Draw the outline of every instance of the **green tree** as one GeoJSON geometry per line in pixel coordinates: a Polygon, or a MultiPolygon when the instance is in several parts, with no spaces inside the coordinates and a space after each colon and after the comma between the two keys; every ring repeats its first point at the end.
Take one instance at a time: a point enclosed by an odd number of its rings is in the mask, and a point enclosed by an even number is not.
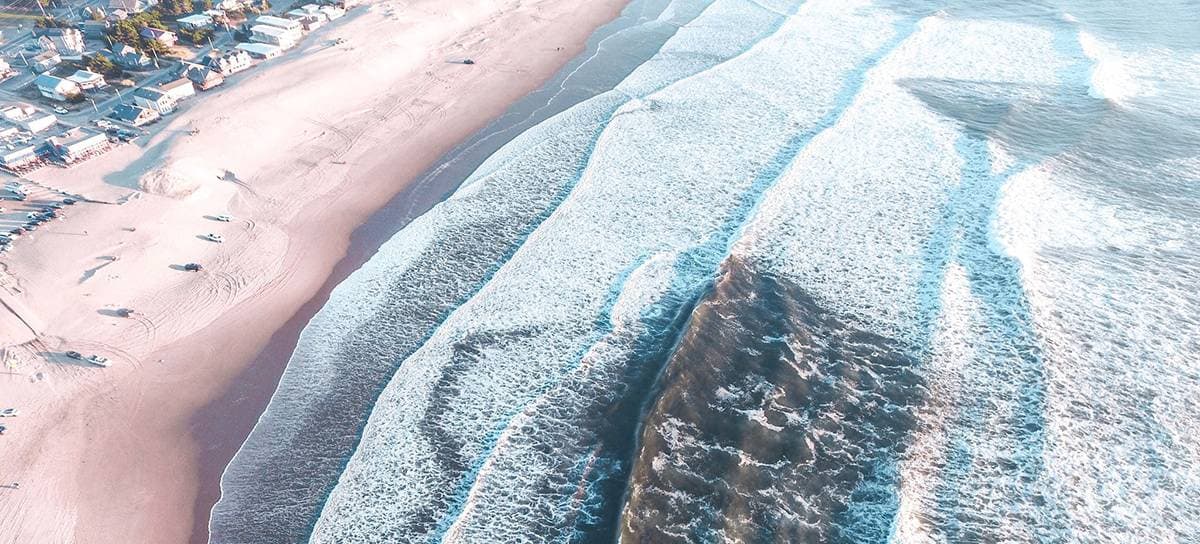
{"type": "Polygon", "coordinates": [[[86,68],[91,71],[112,77],[117,77],[123,74],[123,70],[109,59],[99,54],[90,56],[86,64],[86,68]]]}
{"type": "Polygon", "coordinates": [[[138,24],[129,19],[118,21],[108,29],[108,36],[112,42],[138,47],[140,41],[138,24]]]}

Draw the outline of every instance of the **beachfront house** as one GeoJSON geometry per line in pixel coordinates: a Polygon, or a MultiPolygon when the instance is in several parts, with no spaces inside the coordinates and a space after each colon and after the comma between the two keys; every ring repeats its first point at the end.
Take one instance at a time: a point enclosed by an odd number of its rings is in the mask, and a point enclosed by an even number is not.
{"type": "Polygon", "coordinates": [[[252,64],[252,58],[248,53],[242,50],[235,49],[216,54],[211,53],[204,61],[209,67],[216,69],[223,76],[228,76],[249,68],[252,64]]]}
{"type": "Polygon", "coordinates": [[[190,65],[186,72],[186,77],[191,80],[195,87],[202,91],[209,90],[220,85],[224,82],[224,76],[218,71],[210,66],[198,65],[190,65]]]}
{"type": "Polygon", "coordinates": [[[255,19],[254,25],[265,25],[292,31],[296,32],[298,36],[302,26],[299,22],[284,18],[268,15],[262,15],[255,19]]]}
{"type": "Polygon", "coordinates": [[[108,138],[105,134],[81,128],[73,128],[57,136],[52,137],[47,140],[47,147],[50,155],[64,163],[71,163],[88,158],[106,149],[109,144],[108,138]]]}
{"type": "Polygon", "coordinates": [[[159,85],[159,89],[166,93],[170,98],[176,102],[195,95],[195,89],[190,79],[186,78],[181,78],[170,82],[159,85]]]}
{"type": "Polygon", "coordinates": [[[327,17],[330,21],[335,20],[345,15],[345,9],[332,5],[328,5],[319,7],[319,11],[327,17]]]}
{"type": "Polygon", "coordinates": [[[180,28],[193,31],[200,30],[209,29],[213,27],[214,21],[212,17],[202,14],[194,14],[178,19],[177,22],[180,28]]]}
{"type": "Polygon", "coordinates": [[[153,109],[161,115],[166,115],[174,111],[177,102],[168,94],[164,91],[160,89],[148,87],[143,87],[134,90],[132,94],[134,102],[136,105],[146,108],[153,109]]]}
{"type": "Polygon", "coordinates": [[[34,83],[41,94],[47,98],[58,101],[65,101],[77,97],[82,93],[82,89],[74,82],[47,74],[41,74],[34,81],[34,83]]]}
{"type": "Polygon", "coordinates": [[[103,51],[101,54],[124,69],[137,71],[148,69],[153,63],[151,59],[134,48],[128,45],[117,43],[111,51],[103,51]]]}
{"type": "Polygon", "coordinates": [[[21,120],[19,124],[28,131],[35,134],[54,127],[58,123],[58,119],[53,113],[37,112],[21,120]]]}
{"type": "Polygon", "coordinates": [[[34,33],[38,38],[39,45],[45,50],[56,50],[61,56],[70,57],[78,57],[82,55],[85,49],[84,36],[80,30],[73,28],[35,28],[34,33]]]}
{"type": "Polygon", "coordinates": [[[9,171],[19,172],[23,169],[32,165],[40,161],[40,158],[34,145],[24,145],[0,151],[0,167],[9,171]]]}
{"type": "Polygon", "coordinates": [[[110,11],[118,10],[122,10],[128,13],[138,13],[150,8],[157,4],[158,0],[109,0],[109,7],[110,11]]]}
{"type": "Polygon", "coordinates": [[[177,35],[171,31],[150,27],[144,27],[139,31],[139,35],[144,39],[154,41],[166,47],[171,47],[175,46],[178,40],[177,35]]]}
{"type": "Polygon", "coordinates": [[[279,46],[263,43],[239,43],[236,48],[250,55],[251,57],[259,59],[271,59],[279,56],[284,52],[279,46]]]}
{"type": "Polygon", "coordinates": [[[290,30],[271,25],[257,24],[251,27],[251,39],[256,42],[273,45],[282,49],[287,49],[296,45],[300,37],[299,22],[295,30],[290,30]]]}
{"type": "Polygon", "coordinates": [[[299,22],[305,31],[311,31],[315,30],[324,24],[327,20],[326,16],[319,11],[311,13],[301,9],[290,10],[286,15],[290,19],[299,22]]]}
{"type": "Polygon", "coordinates": [[[102,75],[88,70],[78,70],[72,75],[65,79],[76,83],[83,91],[105,87],[107,83],[102,75]]]}
{"type": "Polygon", "coordinates": [[[53,50],[47,50],[32,58],[30,62],[32,69],[37,73],[44,73],[49,71],[62,62],[62,59],[58,52],[53,50]]]}
{"type": "Polygon", "coordinates": [[[161,117],[159,113],[154,110],[131,104],[119,104],[108,117],[135,127],[139,127],[153,122],[157,120],[161,117]]]}

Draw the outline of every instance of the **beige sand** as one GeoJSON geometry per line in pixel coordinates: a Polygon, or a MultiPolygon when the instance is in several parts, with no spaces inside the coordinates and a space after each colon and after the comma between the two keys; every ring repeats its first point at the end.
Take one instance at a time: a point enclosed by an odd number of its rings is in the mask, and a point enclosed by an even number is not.
{"type": "Polygon", "coordinates": [[[0,372],[0,408],[18,407],[22,415],[1,421],[10,431],[0,438],[0,485],[19,482],[19,490],[0,486],[0,543],[186,542],[193,534],[198,475],[207,447],[194,441],[190,426],[195,412],[221,396],[272,336],[322,284],[344,251],[351,231],[445,151],[481,127],[579,53],[589,33],[617,14],[624,1],[482,0],[413,0],[376,3],[310,35],[296,52],[233,77],[222,90],[197,95],[148,139],[68,169],[46,168],[28,176],[36,182],[108,203],[81,203],[18,244],[0,276],[0,342],[7,358],[0,372]],[[66,349],[108,356],[113,366],[101,369],[65,358],[66,349]],[[191,274],[177,268],[188,262],[202,262],[207,270],[191,274]],[[209,231],[224,236],[223,245],[200,239],[209,231]],[[123,306],[137,311],[131,319],[112,315],[123,306]],[[224,212],[235,217],[230,224],[206,218],[224,212]],[[477,60],[473,67],[446,62],[467,57],[477,60]]]}

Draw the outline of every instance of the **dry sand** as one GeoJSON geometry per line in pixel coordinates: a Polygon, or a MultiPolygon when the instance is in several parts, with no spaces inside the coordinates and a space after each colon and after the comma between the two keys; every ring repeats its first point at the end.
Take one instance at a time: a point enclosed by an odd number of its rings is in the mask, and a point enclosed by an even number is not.
{"type": "MultiPolygon", "coordinates": [[[[214,401],[237,403],[240,395],[261,396],[241,404],[259,410],[279,374],[279,365],[251,366],[277,331],[271,346],[286,353],[304,314],[296,314],[319,291],[344,253],[352,231],[436,159],[536,87],[581,50],[590,32],[619,13],[623,0],[580,2],[544,0],[416,0],[370,4],[307,37],[297,51],[231,78],[221,90],[199,94],[145,139],[69,169],[43,168],[28,178],[96,200],[68,208],[67,218],[46,224],[0,262],[0,344],[7,360],[0,370],[0,408],[17,407],[22,415],[0,421],[10,429],[0,440],[0,486],[19,481],[19,489],[0,487],[0,543],[182,542],[201,539],[219,468],[232,452],[229,445],[204,441],[223,422],[212,418],[214,401]],[[106,355],[113,365],[102,370],[64,357],[65,350],[106,355]],[[204,263],[204,272],[188,274],[179,267],[188,262],[204,263]],[[199,238],[210,231],[224,236],[221,245],[199,238]],[[114,316],[123,306],[136,310],[131,319],[114,316]],[[447,62],[468,57],[478,61],[473,67],[447,62]],[[224,212],[235,217],[230,224],[210,219],[224,212]]],[[[257,412],[230,420],[239,441],[257,412]]]]}

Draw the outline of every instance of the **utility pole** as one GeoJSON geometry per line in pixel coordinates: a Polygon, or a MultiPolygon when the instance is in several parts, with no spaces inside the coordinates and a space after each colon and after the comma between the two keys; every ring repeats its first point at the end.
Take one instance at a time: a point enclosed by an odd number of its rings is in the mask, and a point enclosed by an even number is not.
{"type": "Polygon", "coordinates": [[[94,99],[90,97],[88,97],[88,99],[91,103],[96,114],[99,114],[99,111],[94,99]]]}

